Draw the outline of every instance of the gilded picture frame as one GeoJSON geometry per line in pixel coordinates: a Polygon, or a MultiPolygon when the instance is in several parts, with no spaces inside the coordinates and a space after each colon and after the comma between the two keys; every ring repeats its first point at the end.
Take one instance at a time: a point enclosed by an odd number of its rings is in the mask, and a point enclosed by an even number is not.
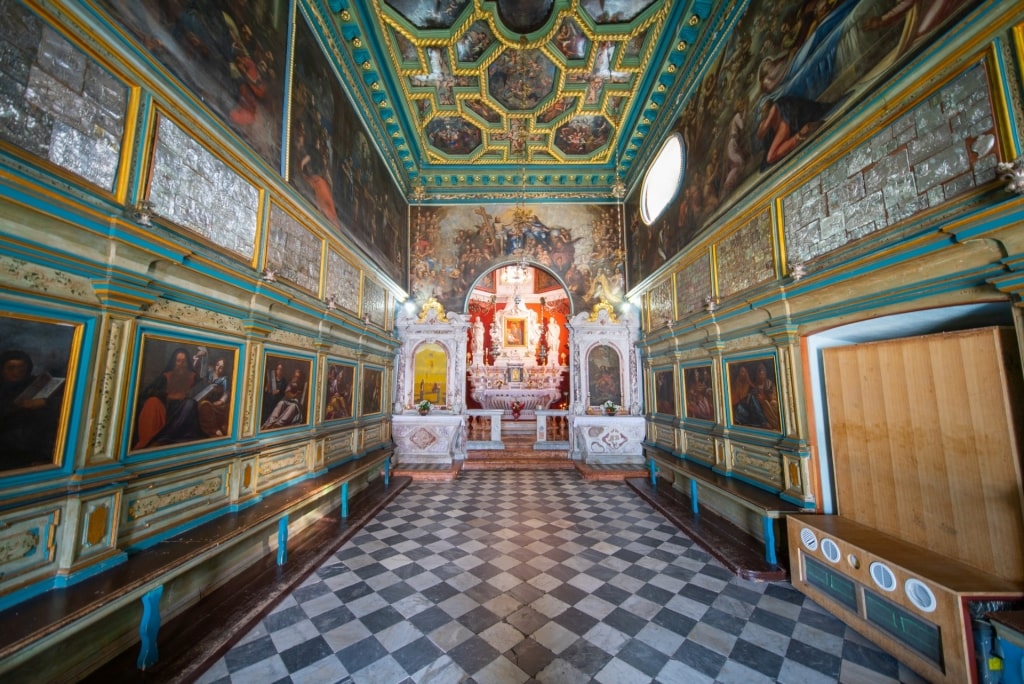
{"type": "Polygon", "coordinates": [[[311,400],[312,362],[309,358],[273,353],[264,353],[260,430],[265,431],[299,427],[308,424],[311,413],[311,400]]]}
{"type": "Polygon", "coordinates": [[[220,439],[229,439],[234,433],[235,396],[238,383],[238,347],[227,346],[202,337],[177,337],[145,332],[140,339],[130,420],[130,437],[127,444],[129,454],[220,439]]]}
{"type": "Polygon", "coordinates": [[[0,312],[0,404],[0,477],[31,469],[61,466],[66,448],[84,328],[83,324],[9,312],[0,312]]]}
{"type": "Polygon", "coordinates": [[[728,399],[730,425],[779,432],[782,428],[778,382],[777,362],[774,355],[726,362],[726,375],[728,383],[728,399]]]}
{"type": "Polygon", "coordinates": [[[355,382],[356,365],[352,364],[328,360],[326,364],[326,376],[324,388],[323,413],[322,418],[323,422],[342,420],[352,418],[354,414],[355,382]]]}

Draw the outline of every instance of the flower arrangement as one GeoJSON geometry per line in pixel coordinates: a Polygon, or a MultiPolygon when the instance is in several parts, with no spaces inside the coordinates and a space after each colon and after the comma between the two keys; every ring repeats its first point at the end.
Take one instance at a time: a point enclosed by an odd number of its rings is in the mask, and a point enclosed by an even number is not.
{"type": "Polygon", "coordinates": [[[521,401],[513,400],[510,405],[510,408],[513,418],[517,420],[520,416],[521,412],[524,407],[524,405],[521,401]]]}
{"type": "Polygon", "coordinates": [[[605,414],[612,415],[616,413],[618,409],[618,405],[609,400],[602,404],[602,408],[605,414]]]}
{"type": "Polygon", "coordinates": [[[417,409],[420,414],[425,414],[429,412],[432,407],[432,405],[429,401],[424,399],[417,404],[417,409]]]}

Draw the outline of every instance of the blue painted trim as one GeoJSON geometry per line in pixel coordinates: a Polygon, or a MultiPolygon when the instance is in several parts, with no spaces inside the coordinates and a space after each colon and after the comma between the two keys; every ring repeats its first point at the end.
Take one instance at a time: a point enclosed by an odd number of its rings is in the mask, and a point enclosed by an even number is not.
{"type": "Polygon", "coordinates": [[[283,566],[287,560],[287,552],[289,515],[285,514],[278,520],[278,546],[276,560],[278,566],[283,566]]]}
{"type": "Polygon", "coordinates": [[[143,612],[139,627],[140,641],[140,651],[137,661],[137,667],[141,670],[146,670],[158,661],[157,634],[161,624],[161,618],[159,610],[159,603],[164,589],[163,585],[159,585],[142,596],[143,612]]]}
{"type": "Polygon", "coordinates": [[[100,562],[89,566],[77,572],[72,573],[68,575],[60,575],[54,578],[52,582],[52,588],[66,588],[118,565],[124,562],[128,557],[126,553],[121,552],[100,562]]]}
{"type": "Polygon", "coordinates": [[[765,551],[765,557],[767,562],[772,565],[777,565],[777,560],[775,548],[775,538],[773,520],[767,516],[762,516],[762,520],[764,533],[765,551]]]}

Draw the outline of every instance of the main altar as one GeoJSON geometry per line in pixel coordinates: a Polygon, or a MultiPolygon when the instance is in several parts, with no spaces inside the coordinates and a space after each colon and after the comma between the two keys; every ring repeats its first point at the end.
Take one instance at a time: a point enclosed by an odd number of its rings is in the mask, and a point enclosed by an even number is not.
{"type": "Polygon", "coordinates": [[[536,410],[545,410],[558,403],[562,397],[561,384],[567,367],[559,362],[558,352],[561,328],[550,318],[546,326],[542,325],[537,312],[524,305],[522,299],[516,295],[506,307],[496,311],[490,328],[491,350],[485,350],[483,344],[483,324],[477,319],[473,324],[473,341],[472,362],[468,374],[473,399],[486,409],[501,409],[505,419],[534,419],[536,410]]]}

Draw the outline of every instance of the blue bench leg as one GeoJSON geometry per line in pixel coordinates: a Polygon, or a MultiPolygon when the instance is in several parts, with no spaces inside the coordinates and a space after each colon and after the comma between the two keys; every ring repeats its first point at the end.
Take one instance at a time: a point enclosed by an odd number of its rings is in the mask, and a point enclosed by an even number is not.
{"type": "Polygon", "coordinates": [[[765,556],[768,563],[776,566],[777,562],[775,544],[775,538],[773,520],[767,516],[763,516],[763,525],[765,545],[766,549],[765,556]]]}
{"type": "Polygon", "coordinates": [[[341,487],[341,517],[346,519],[349,515],[349,482],[344,482],[341,487]]]}
{"type": "Polygon", "coordinates": [[[289,517],[286,513],[279,521],[278,535],[277,564],[280,566],[285,564],[287,560],[287,552],[288,530],[289,517]]]}
{"type": "Polygon", "coordinates": [[[151,590],[142,596],[143,612],[139,629],[141,643],[137,666],[141,670],[146,670],[158,661],[157,634],[161,624],[161,618],[159,610],[159,603],[164,589],[162,585],[151,590]]]}
{"type": "Polygon", "coordinates": [[[391,470],[390,456],[384,460],[384,485],[386,488],[389,487],[390,481],[390,468],[391,470]]]}
{"type": "Polygon", "coordinates": [[[695,515],[699,513],[698,488],[697,481],[691,478],[690,482],[691,504],[692,511],[695,515]]]}
{"type": "Polygon", "coordinates": [[[650,477],[652,486],[656,486],[657,482],[657,466],[655,461],[652,457],[649,462],[650,477]]]}

